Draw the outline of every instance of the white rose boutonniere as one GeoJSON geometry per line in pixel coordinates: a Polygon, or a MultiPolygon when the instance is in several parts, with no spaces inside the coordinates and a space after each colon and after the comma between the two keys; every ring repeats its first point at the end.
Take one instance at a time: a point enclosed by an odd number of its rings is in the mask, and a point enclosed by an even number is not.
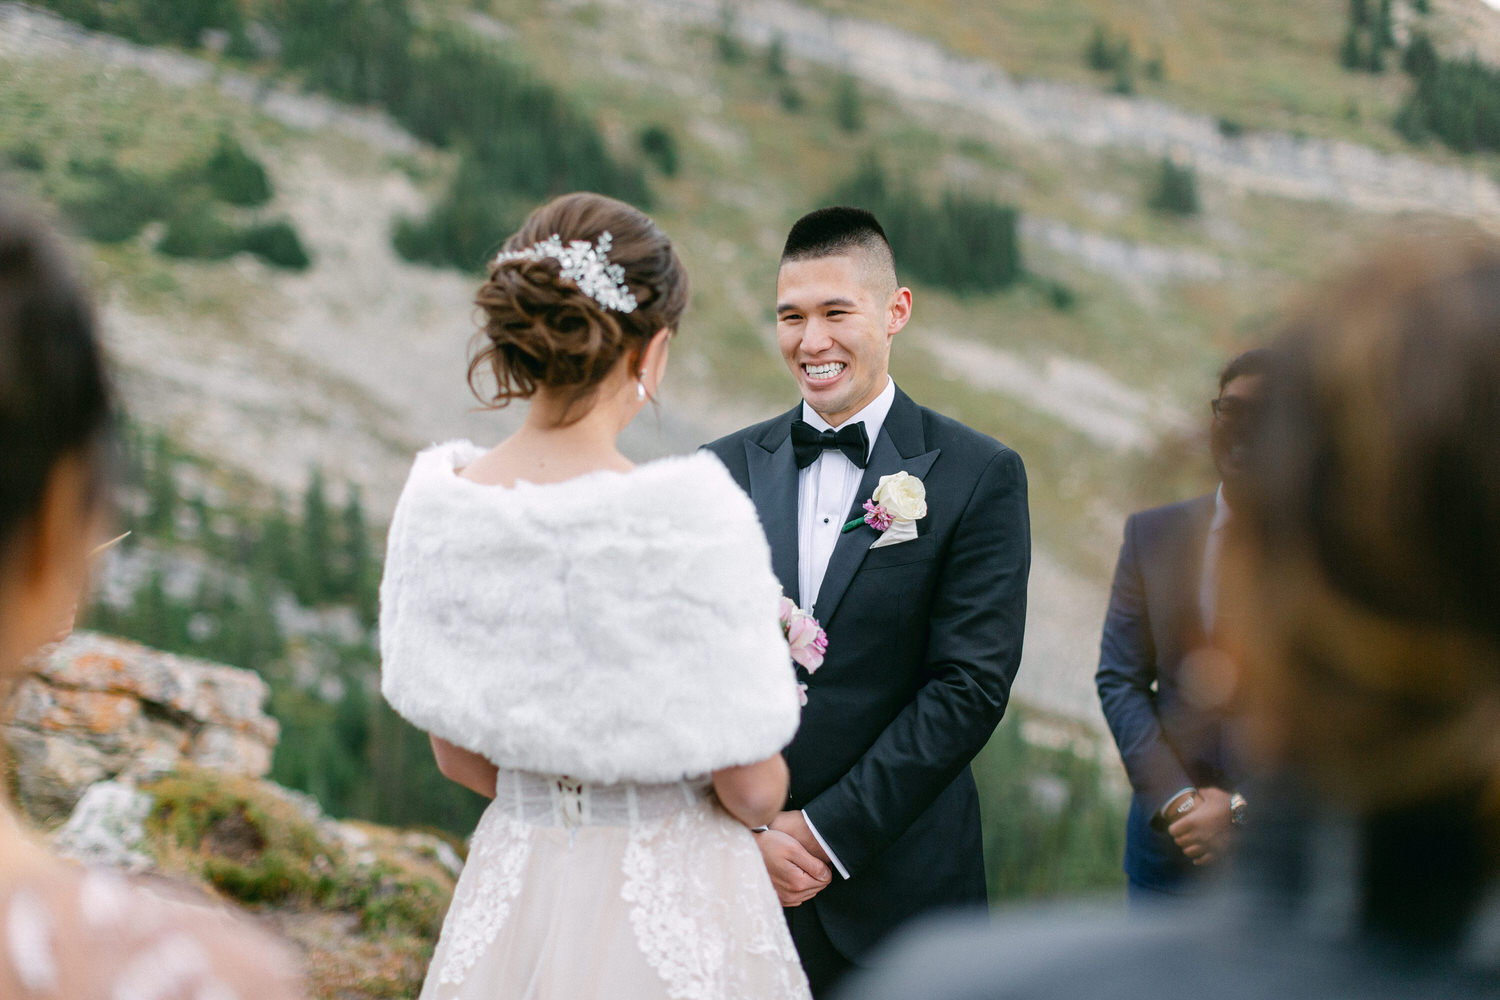
{"type": "Polygon", "coordinates": [[[924,483],[920,479],[904,471],[881,477],[872,497],[864,503],[865,516],[851,521],[842,528],[844,532],[855,530],[862,524],[867,524],[882,533],[869,548],[882,547],[912,540],[918,537],[916,522],[928,515],[924,483]]]}

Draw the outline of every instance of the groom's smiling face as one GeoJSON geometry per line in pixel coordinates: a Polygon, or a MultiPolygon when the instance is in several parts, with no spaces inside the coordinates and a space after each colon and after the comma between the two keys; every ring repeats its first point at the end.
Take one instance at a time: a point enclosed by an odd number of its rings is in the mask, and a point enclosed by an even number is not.
{"type": "Polygon", "coordinates": [[[835,428],[878,396],[887,384],[891,338],[904,326],[910,314],[910,292],[897,287],[893,271],[859,253],[783,261],[777,282],[777,331],[779,348],[807,403],[835,428]]]}

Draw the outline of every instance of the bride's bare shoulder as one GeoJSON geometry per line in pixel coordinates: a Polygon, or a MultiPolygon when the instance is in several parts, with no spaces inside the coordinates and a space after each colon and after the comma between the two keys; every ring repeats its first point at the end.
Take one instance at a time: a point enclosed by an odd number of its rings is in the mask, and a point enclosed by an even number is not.
{"type": "Polygon", "coordinates": [[[0,884],[0,928],[5,946],[0,955],[0,996],[25,999],[60,996],[92,999],[139,995],[169,1000],[211,997],[227,1000],[295,1000],[305,995],[289,949],[215,902],[191,900],[178,889],[155,885],[103,869],[82,869],[57,863],[0,884]]]}

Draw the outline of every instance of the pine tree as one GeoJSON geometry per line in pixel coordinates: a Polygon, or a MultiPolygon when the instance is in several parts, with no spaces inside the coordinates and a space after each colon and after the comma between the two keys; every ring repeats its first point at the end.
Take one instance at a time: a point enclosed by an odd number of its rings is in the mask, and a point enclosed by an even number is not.
{"type": "Polygon", "coordinates": [[[1365,68],[1366,61],[1360,39],[1360,33],[1352,23],[1346,33],[1340,51],[1340,62],[1345,69],[1356,70],[1365,68]]]}
{"type": "Polygon", "coordinates": [[[304,497],[301,530],[301,567],[295,582],[299,598],[308,604],[317,604],[330,596],[329,570],[333,549],[330,527],[330,514],[327,505],[321,469],[313,468],[304,497]]]}
{"type": "Polygon", "coordinates": [[[359,488],[356,484],[351,484],[342,517],[344,558],[347,576],[343,590],[344,596],[353,603],[363,623],[373,624],[378,610],[378,582],[370,539],[359,488]]]}
{"type": "Polygon", "coordinates": [[[158,434],[151,440],[146,486],[147,504],[145,519],[146,530],[162,540],[171,541],[175,536],[177,505],[177,489],[175,477],[175,457],[169,441],[164,435],[158,434]]]}
{"type": "Polygon", "coordinates": [[[835,118],[840,128],[847,132],[858,132],[864,128],[865,121],[863,103],[856,79],[851,75],[845,74],[840,77],[835,89],[834,110],[835,118]]]}
{"type": "Polygon", "coordinates": [[[1191,166],[1175,164],[1170,157],[1164,157],[1161,161],[1154,189],[1148,201],[1149,207],[1160,212],[1182,216],[1194,215],[1200,208],[1196,185],[1195,173],[1191,166]]]}
{"type": "Polygon", "coordinates": [[[766,53],[766,72],[774,79],[785,79],[789,74],[786,64],[785,43],[783,37],[778,34],[772,38],[766,53]]]}
{"type": "Polygon", "coordinates": [[[1379,10],[1373,43],[1377,48],[1394,48],[1396,44],[1393,26],[1392,0],[1380,0],[1379,10]]]}

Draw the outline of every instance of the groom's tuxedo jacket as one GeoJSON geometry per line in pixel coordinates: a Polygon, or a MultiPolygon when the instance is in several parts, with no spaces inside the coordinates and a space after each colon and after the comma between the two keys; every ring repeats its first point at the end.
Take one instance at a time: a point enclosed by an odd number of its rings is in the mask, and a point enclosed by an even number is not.
{"type": "MultiPolygon", "coordinates": [[[[898,389],[870,456],[849,520],[860,517],[881,476],[904,471],[925,483],[928,509],[914,540],[870,550],[879,533],[865,525],[840,535],[812,611],[828,631],[829,645],[824,665],[812,676],[801,727],[785,753],[792,773],[788,809],[803,809],[851,877],[834,881],[811,901],[828,937],[847,959],[858,960],[884,934],[917,913],[940,907],[983,904],[986,893],[977,795],[969,764],[1002,718],[1021,655],[1030,546],[1025,472],[1020,458],[1007,446],[918,405],[898,389]]],[[[789,427],[802,414],[799,407],[708,445],[754,501],[771,547],[774,568],[786,594],[798,602],[798,474],[789,427]]]]}

